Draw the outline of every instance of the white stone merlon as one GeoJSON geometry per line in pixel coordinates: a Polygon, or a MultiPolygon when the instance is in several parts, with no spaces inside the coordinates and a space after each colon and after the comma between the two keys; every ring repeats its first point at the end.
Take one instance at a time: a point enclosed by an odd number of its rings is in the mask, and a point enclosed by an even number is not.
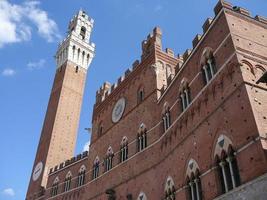
{"type": "Polygon", "coordinates": [[[90,42],[90,38],[93,27],[94,20],[89,17],[84,11],[80,10],[77,15],[76,14],[70,22],[68,30],[68,34],[64,40],[60,43],[56,55],[56,60],[57,68],[61,67],[66,61],[71,61],[76,65],[82,67],[87,70],[88,69],[93,58],[95,54],[95,44],[90,42]]]}

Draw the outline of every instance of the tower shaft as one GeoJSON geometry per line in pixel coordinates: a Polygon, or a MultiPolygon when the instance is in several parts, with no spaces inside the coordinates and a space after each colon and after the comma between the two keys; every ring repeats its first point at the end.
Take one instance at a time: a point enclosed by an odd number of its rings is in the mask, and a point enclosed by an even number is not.
{"type": "Polygon", "coordinates": [[[59,46],[56,56],[57,68],[51,93],[41,134],[33,168],[31,179],[29,185],[26,199],[35,199],[42,195],[42,191],[46,186],[49,169],[74,156],[78,128],[81,108],[85,84],[87,72],[89,66],[94,56],[94,51],[95,45],[89,43],[90,35],[93,25],[93,20],[88,17],[82,10],[70,22],[68,35],[59,46]]]}

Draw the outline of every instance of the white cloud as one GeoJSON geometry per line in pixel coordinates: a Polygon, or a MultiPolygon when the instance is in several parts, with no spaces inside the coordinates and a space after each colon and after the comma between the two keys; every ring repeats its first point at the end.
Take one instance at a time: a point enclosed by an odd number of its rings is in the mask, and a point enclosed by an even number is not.
{"type": "Polygon", "coordinates": [[[31,24],[33,24],[37,27],[39,35],[44,38],[49,42],[52,42],[56,40],[60,39],[60,34],[59,34],[57,25],[55,21],[49,18],[47,12],[39,8],[40,2],[38,1],[27,1],[21,5],[17,4],[12,4],[5,0],[0,0],[0,47],[2,47],[6,44],[13,43],[31,40],[32,30],[31,24]]]}
{"type": "Polygon", "coordinates": [[[40,59],[39,61],[35,62],[30,62],[27,64],[27,68],[30,70],[40,69],[43,68],[46,62],[46,60],[44,59],[40,59]]]}
{"type": "Polygon", "coordinates": [[[15,193],[14,189],[10,188],[7,188],[2,191],[2,192],[4,195],[11,196],[15,196],[15,193]]]}
{"type": "Polygon", "coordinates": [[[83,151],[89,151],[89,147],[90,141],[89,141],[87,142],[86,142],[83,148],[83,151]]]}
{"type": "Polygon", "coordinates": [[[1,74],[4,76],[14,76],[16,72],[15,71],[15,70],[11,68],[7,68],[3,70],[1,74]]]}

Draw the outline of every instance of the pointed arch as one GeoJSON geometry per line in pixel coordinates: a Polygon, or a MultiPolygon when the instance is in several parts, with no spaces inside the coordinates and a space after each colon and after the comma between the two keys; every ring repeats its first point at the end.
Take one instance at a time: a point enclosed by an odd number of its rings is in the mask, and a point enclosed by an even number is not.
{"type": "Polygon", "coordinates": [[[140,192],[138,196],[137,200],[147,200],[146,194],[144,192],[140,192]]]}
{"type": "Polygon", "coordinates": [[[230,146],[232,146],[232,142],[226,135],[222,134],[217,138],[217,139],[214,151],[214,159],[216,156],[221,157],[222,153],[224,152],[228,152],[230,146]]]}
{"type": "Polygon", "coordinates": [[[167,200],[175,200],[175,185],[173,180],[171,176],[168,176],[168,177],[166,181],[164,190],[165,194],[164,199],[167,200]]]}
{"type": "Polygon", "coordinates": [[[215,58],[213,53],[213,49],[209,47],[207,47],[203,50],[200,61],[201,72],[203,76],[203,80],[205,85],[212,79],[217,71],[216,63],[215,58]]]}
{"type": "Polygon", "coordinates": [[[141,123],[138,130],[138,133],[142,133],[147,130],[146,125],[143,123],[141,123]]]}
{"type": "Polygon", "coordinates": [[[111,168],[112,170],[113,164],[113,160],[114,154],[113,150],[111,146],[110,145],[106,153],[105,166],[105,170],[106,172],[110,170],[111,168]]]}
{"type": "Polygon", "coordinates": [[[58,176],[54,179],[53,184],[59,183],[59,179],[58,176]]]}
{"type": "Polygon", "coordinates": [[[255,73],[253,65],[248,61],[243,59],[242,61],[241,59],[241,64],[244,66],[248,67],[248,71],[249,69],[250,71],[254,76],[255,74],[255,73]]]}
{"type": "Polygon", "coordinates": [[[216,162],[217,167],[216,169],[221,188],[221,193],[225,193],[240,185],[240,179],[238,166],[237,161],[233,148],[233,144],[231,140],[225,135],[221,134],[216,141],[214,153],[214,159],[216,162]]]}
{"type": "Polygon", "coordinates": [[[93,173],[92,171],[93,174],[92,175],[93,179],[97,178],[99,176],[100,166],[100,160],[98,156],[96,156],[93,164],[93,173]]]}
{"type": "Polygon", "coordinates": [[[186,171],[186,175],[187,177],[191,177],[192,174],[196,174],[197,175],[199,171],[199,167],[197,163],[194,159],[191,158],[188,162],[186,171]]]}
{"type": "Polygon", "coordinates": [[[141,123],[137,132],[137,138],[136,140],[137,144],[136,142],[137,146],[137,152],[139,152],[146,148],[147,146],[147,129],[145,124],[143,123],[141,123]]]}
{"type": "Polygon", "coordinates": [[[123,162],[128,159],[128,139],[125,135],[122,139],[120,147],[120,162],[123,162]]]}
{"type": "Polygon", "coordinates": [[[66,178],[72,177],[72,175],[71,171],[68,171],[68,172],[65,177],[66,178]]]}
{"type": "Polygon", "coordinates": [[[56,196],[58,193],[59,180],[58,175],[54,180],[51,188],[50,195],[52,196],[56,196]]]}
{"type": "Polygon", "coordinates": [[[114,154],[113,150],[111,146],[110,145],[106,153],[107,156],[114,154]]]}

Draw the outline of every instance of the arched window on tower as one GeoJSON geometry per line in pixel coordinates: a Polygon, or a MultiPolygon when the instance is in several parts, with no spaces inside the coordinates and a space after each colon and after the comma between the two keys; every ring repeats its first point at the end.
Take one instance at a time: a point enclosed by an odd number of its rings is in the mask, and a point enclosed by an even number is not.
{"type": "Polygon", "coordinates": [[[112,169],[113,165],[113,159],[114,155],[113,151],[111,147],[109,147],[106,154],[105,163],[105,170],[106,172],[112,169]]]}
{"type": "Polygon", "coordinates": [[[203,78],[205,84],[206,84],[212,79],[216,72],[217,71],[216,66],[215,58],[213,54],[213,50],[209,47],[206,47],[203,51],[201,59],[201,63],[203,78]]]}
{"type": "Polygon", "coordinates": [[[85,57],[85,51],[83,51],[82,54],[82,65],[84,65],[85,57]]]}
{"type": "Polygon", "coordinates": [[[99,167],[100,161],[98,156],[97,156],[94,161],[93,168],[93,179],[97,178],[99,175],[99,169],[100,165],[99,167]]]}
{"type": "Polygon", "coordinates": [[[77,62],[80,63],[80,48],[78,48],[77,58],[77,62]]]}
{"type": "Polygon", "coordinates": [[[97,134],[99,138],[103,133],[103,122],[101,121],[98,126],[97,133],[97,134]]]}
{"type": "Polygon", "coordinates": [[[141,151],[147,147],[147,130],[145,124],[142,123],[139,128],[137,136],[137,150],[138,152],[141,151]]]}
{"type": "Polygon", "coordinates": [[[75,57],[75,47],[76,49],[75,44],[72,48],[72,57],[73,61],[75,57]]]}
{"type": "Polygon", "coordinates": [[[165,185],[165,191],[164,200],[175,200],[175,188],[173,179],[170,177],[168,177],[165,185]]]}
{"type": "Polygon", "coordinates": [[[188,190],[188,195],[190,200],[202,200],[202,189],[200,176],[199,169],[198,165],[195,160],[191,159],[190,159],[188,163],[187,170],[186,169],[187,181],[186,179],[188,190]]]}
{"type": "Polygon", "coordinates": [[[144,92],[144,88],[142,86],[140,87],[139,88],[137,92],[137,102],[138,104],[142,102],[144,99],[144,94],[145,96],[144,92]]]}
{"type": "Polygon", "coordinates": [[[76,66],[75,69],[75,73],[78,73],[79,69],[79,66],[76,66]]]}
{"type": "Polygon", "coordinates": [[[218,175],[222,193],[225,193],[237,187],[241,184],[240,179],[239,171],[237,161],[235,155],[235,153],[232,147],[232,143],[230,139],[226,136],[225,135],[221,135],[218,139],[216,144],[215,151],[215,157],[217,168],[218,175]]]}
{"type": "Polygon", "coordinates": [[[121,142],[120,153],[120,162],[123,162],[128,159],[128,140],[126,136],[124,136],[121,142]]]}
{"type": "Polygon", "coordinates": [[[191,95],[190,88],[188,82],[186,78],[185,78],[183,79],[182,79],[179,90],[179,93],[181,105],[181,110],[183,111],[190,105],[191,101],[191,95]]]}
{"type": "Polygon", "coordinates": [[[82,25],[80,32],[80,34],[83,40],[85,39],[86,33],[86,28],[83,26],[82,25]]]}
{"type": "Polygon", "coordinates": [[[77,186],[79,187],[83,185],[84,185],[85,181],[86,167],[83,165],[82,165],[79,170],[77,182],[77,186]]]}
{"type": "Polygon", "coordinates": [[[166,101],[163,108],[162,117],[163,125],[163,129],[164,133],[171,125],[171,122],[170,109],[169,105],[166,101]]]}
{"type": "Polygon", "coordinates": [[[51,196],[56,196],[58,193],[59,179],[60,178],[56,177],[52,185],[51,190],[51,196]]]}
{"type": "Polygon", "coordinates": [[[71,183],[72,175],[70,171],[69,171],[66,176],[65,178],[64,187],[64,191],[63,192],[69,191],[71,187],[71,183]]]}

